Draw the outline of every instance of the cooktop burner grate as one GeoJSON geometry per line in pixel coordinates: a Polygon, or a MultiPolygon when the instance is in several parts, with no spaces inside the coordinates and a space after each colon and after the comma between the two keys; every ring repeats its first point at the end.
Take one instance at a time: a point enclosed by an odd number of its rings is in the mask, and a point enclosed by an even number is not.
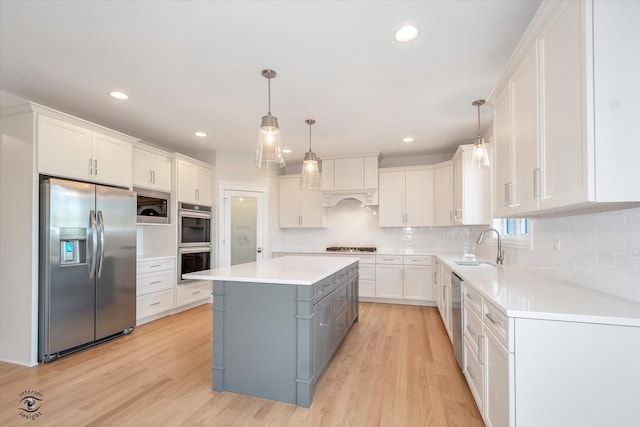
{"type": "Polygon", "coordinates": [[[377,249],[374,247],[327,247],[326,250],[328,252],[367,252],[371,253],[376,252],[377,249]]]}

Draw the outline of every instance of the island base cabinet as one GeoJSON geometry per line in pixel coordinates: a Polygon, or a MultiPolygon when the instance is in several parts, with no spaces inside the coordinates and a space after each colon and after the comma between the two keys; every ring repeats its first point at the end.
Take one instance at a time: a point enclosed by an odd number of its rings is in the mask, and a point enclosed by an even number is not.
{"type": "Polygon", "coordinates": [[[516,348],[515,379],[516,413],[515,424],[519,427],[556,426],[571,427],[594,426],[640,426],[640,340],[640,327],[524,319],[516,319],[516,348]]]}

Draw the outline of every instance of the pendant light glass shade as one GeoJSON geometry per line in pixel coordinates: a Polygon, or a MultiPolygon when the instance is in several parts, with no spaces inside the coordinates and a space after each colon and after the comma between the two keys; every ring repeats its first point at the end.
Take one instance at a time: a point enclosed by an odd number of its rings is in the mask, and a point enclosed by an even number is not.
{"type": "Polygon", "coordinates": [[[478,108],[478,116],[477,137],[476,141],[473,147],[472,155],[471,168],[477,168],[486,167],[490,166],[490,162],[488,150],[486,146],[484,138],[481,137],[480,132],[480,108],[485,102],[485,100],[476,100],[471,104],[478,108]]]}
{"type": "Polygon", "coordinates": [[[268,79],[268,95],[269,105],[268,114],[262,117],[260,131],[259,129],[256,153],[255,166],[264,169],[279,169],[285,166],[285,162],[282,151],[281,138],[277,118],[271,115],[270,100],[270,79],[276,77],[276,72],[272,70],[267,69],[262,71],[262,75],[268,79]]]}
{"type": "Polygon", "coordinates": [[[311,149],[311,127],[316,121],[312,119],[308,119],[304,122],[309,125],[309,151],[305,155],[302,167],[300,182],[300,188],[306,190],[319,190],[322,185],[318,162],[315,154],[311,149]]]}

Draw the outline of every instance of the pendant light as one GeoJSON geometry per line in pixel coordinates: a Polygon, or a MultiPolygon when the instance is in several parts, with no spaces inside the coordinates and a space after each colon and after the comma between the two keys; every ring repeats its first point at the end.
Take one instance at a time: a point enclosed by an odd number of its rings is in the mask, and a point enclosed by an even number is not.
{"type": "Polygon", "coordinates": [[[285,166],[285,162],[282,151],[280,133],[278,125],[277,117],[271,115],[270,88],[270,80],[276,77],[277,73],[269,68],[262,71],[262,76],[268,79],[268,114],[262,117],[261,126],[259,132],[256,153],[255,166],[259,168],[268,169],[278,169],[285,166]]]}
{"type": "Polygon", "coordinates": [[[317,122],[313,119],[308,119],[304,122],[309,125],[309,151],[305,155],[302,167],[300,182],[300,187],[305,190],[319,190],[321,187],[321,179],[316,154],[311,149],[311,126],[317,122]]]}
{"type": "Polygon", "coordinates": [[[474,168],[486,167],[490,166],[490,161],[488,151],[484,139],[480,134],[480,108],[485,102],[485,100],[481,99],[473,102],[472,101],[472,105],[477,107],[478,111],[478,116],[477,137],[476,141],[473,147],[471,167],[474,168]]]}

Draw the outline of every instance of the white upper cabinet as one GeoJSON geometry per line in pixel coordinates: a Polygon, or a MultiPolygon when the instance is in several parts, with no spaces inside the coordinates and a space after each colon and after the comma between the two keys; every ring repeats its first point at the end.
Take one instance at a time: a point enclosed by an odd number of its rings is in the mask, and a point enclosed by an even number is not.
{"type": "Polygon", "coordinates": [[[494,104],[494,140],[496,149],[495,202],[495,216],[521,216],[558,211],[597,210],[640,204],[640,174],[637,164],[640,153],[640,145],[635,142],[640,131],[640,58],[638,54],[640,35],[640,3],[624,1],[581,1],[543,2],[511,59],[504,75],[490,96],[490,102],[494,104]]]}
{"type": "Polygon", "coordinates": [[[178,202],[181,202],[211,206],[211,169],[203,165],[181,158],[176,160],[177,176],[178,202]]]}
{"type": "Polygon", "coordinates": [[[133,150],[133,185],[135,186],[170,192],[172,191],[172,160],[170,154],[154,148],[141,145],[137,145],[133,150]]]}
{"type": "Polygon", "coordinates": [[[434,224],[437,226],[450,226],[454,225],[453,220],[453,168],[451,160],[434,166],[434,224]]]}
{"type": "Polygon", "coordinates": [[[300,175],[288,175],[280,177],[280,197],[279,220],[280,228],[327,228],[327,217],[326,210],[323,206],[323,195],[320,191],[302,190],[300,187],[300,175]]]}
{"type": "MultiPolygon", "coordinates": [[[[459,146],[453,158],[453,219],[455,225],[470,225],[489,224],[492,222],[491,208],[491,190],[490,186],[491,178],[491,167],[471,168],[473,144],[459,146]]],[[[490,144],[487,144],[490,151],[490,144]]]]}
{"type": "Polygon", "coordinates": [[[38,114],[37,124],[38,168],[39,173],[125,187],[132,187],[132,142],[93,131],[69,122],[38,114]]]}
{"type": "Polygon", "coordinates": [[[415,167],[413,168],[388,168],[380,170],[378,179],[379,189],[379,209],[378,218],[380,227],[434,226],[433,193],[433,181],[434,177],[432,168],[415,167]]]}

